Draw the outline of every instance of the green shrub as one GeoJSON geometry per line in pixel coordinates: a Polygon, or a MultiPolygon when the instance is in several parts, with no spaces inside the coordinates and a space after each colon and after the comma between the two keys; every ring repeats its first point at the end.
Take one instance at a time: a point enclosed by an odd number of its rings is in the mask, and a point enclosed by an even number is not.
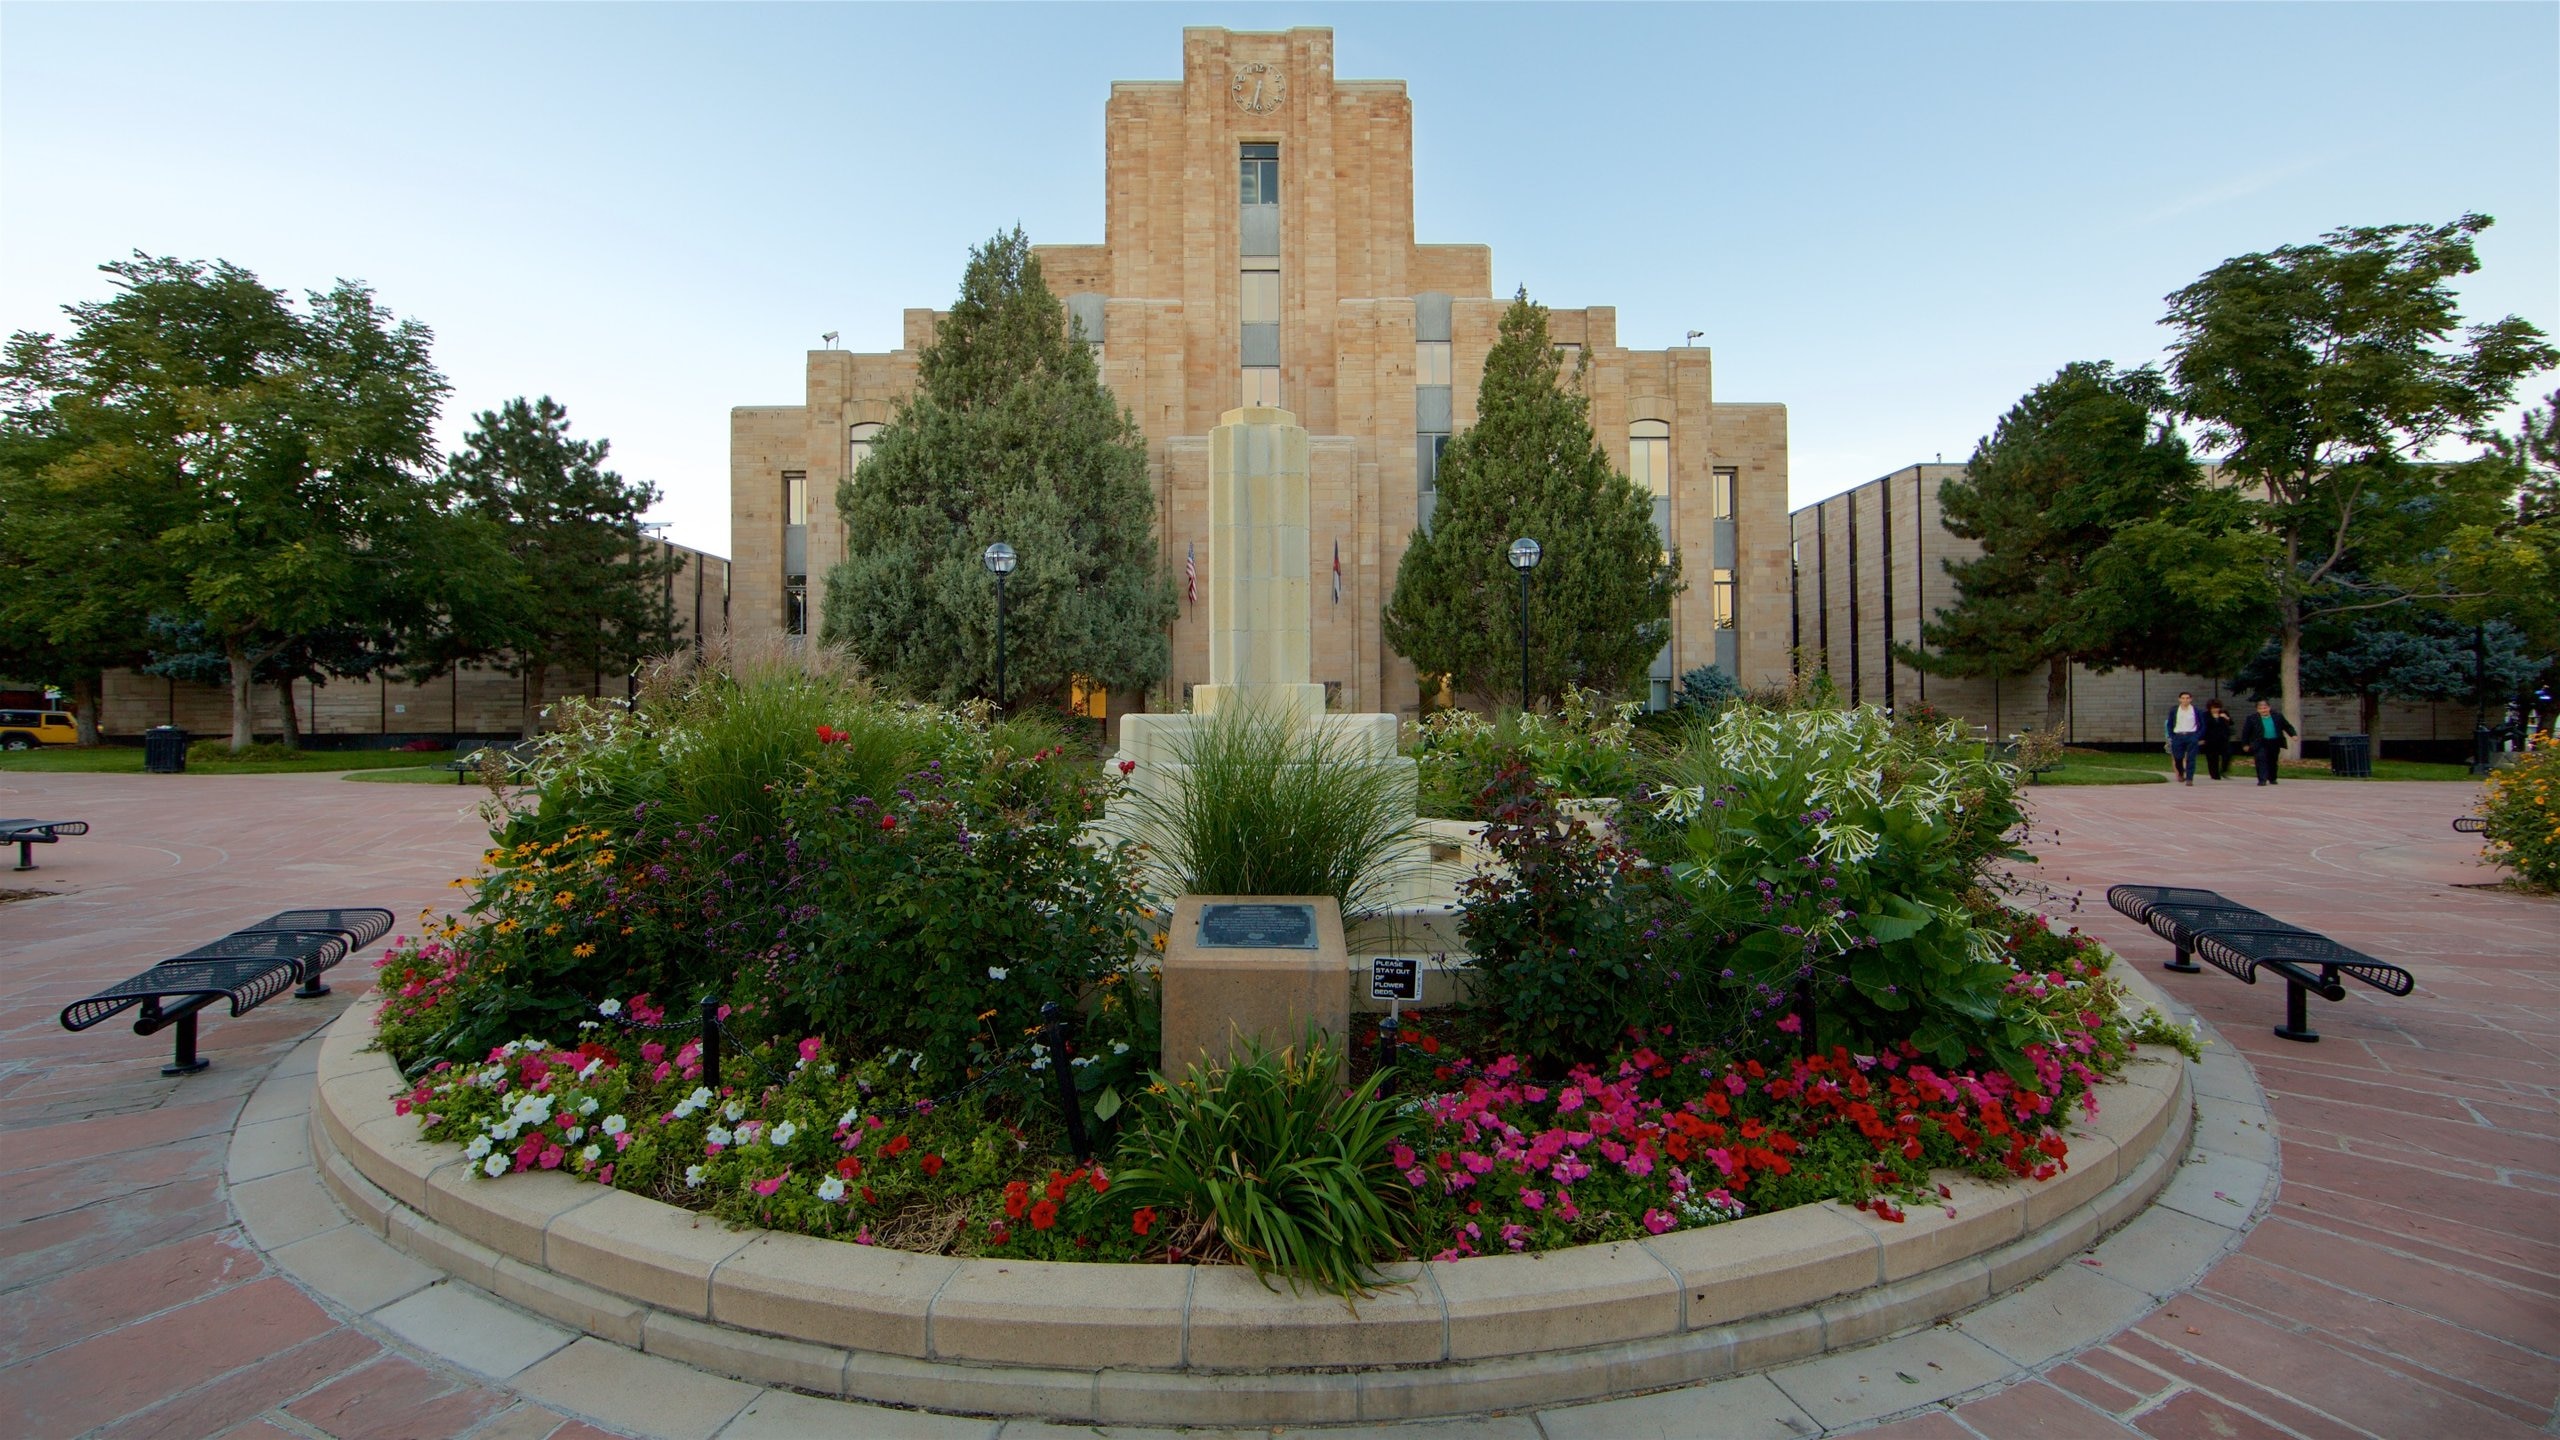
{"type": "Polygon", "coordinates": [[[1720,667],[1711,665],[1696,667],[1681,674],[1676,702],[1678,709],[1712,715],[1743,697],[1742,687],[1734,677],[1720,667]]]}
{"type": "Polygon", "coordinates": [[[1815,984],[1821,1044],[1861,1048],[1907,1039],[1942,1064],[1956,1065],[1978,1048],[2004,1069],[2015,1069],[2036,1027],[2003,1010],[2008,971],[2000,939],[2008,920],[1986,891],[1995,859],[2026,859],[2007,838],[2021,821],[2015,768],[1991,760],[1958,726],[1896,726],[1877,709],[1776,711],[1738,706],[1695,726],[1662,771],[1667,787],[1646,828],[1648,848],[1664,864],[1689,921],[1682,934],[1681,968],[1728,982],[1761,1014],[1780,1014],[1800,980],[1815,984]]]}
{"type": "Polygon", "coordinates": [[[2487,825],[2488,856],[2492,861],[2512,870],[2526,885],[2547,890],[2560,890],[2560,746],[2544,746],[2521,756],[2515,765],[2493,772],[2486,781],[2481,811],[2487,825]]]}
{"type": "Polygon", "coordinates": [[[1218,1245],[1268,1283],[1274,1274],[1348,1297],[1368,1293],[1374,1269],[1410,1252],[1415,1194],[1393,1165],[1392,1150],[1409,1138],[1414,1123],[1377,1094],[1379,1075],[1348,1091],[1338,1080],[1342,1053],[1317,1034],[1276,1052],[1253,1046],[1229,1068],[1193,1067],[1186,1077],[1141,1101],[1119,1148],[1113,1195],[1124,1204],[1179,1210],[1194,1226],[1186,1251],[1218,1245]]]}
{"type": "Polygon", "coordinates": [[[1567,797],[1586,799],[1618,798],[1631,791],[1642,777],[1635,703],[1605,704],[1590,692],[1568,692],[1554,715],[1506,710],[1492,722],[1466,710],[1439,710],[1419,724],[1414,747],[1426,815],[1473,820],[1491,818],[1479,800],[1507,766],[1521,764],[1567,797]]]}
{"type": "Polygon", "coordinates": [[[1659,878],[1611,838],[1558,811],[1554,791],[1522,765],[1514,765],[1495,778],[1482,802],[1494,814],[1483,835],[1501,862],[1461,884],[1459,925],[1472,957],[1472,1003],[1491,1027],[1524,1055],[1551,1062],[1598,1056],[1656,1014],[1665,976],[1653,957],[1664,914],[1659,878]]]}
{"type": "Polygon", "coordinates": [[[1236,706],[1209,715],[1174,746],[1180,775],[1130,793],[1133,830],[1150,855],[1156,881],[1168,894],[1327,895],[1337,898],[1346,921],[1382,909],[1403,882],[1416,830],[1412,800],[1399,766],[1382,763],[1359,751],[1346,733],[1247,706],[1236,706]]]}

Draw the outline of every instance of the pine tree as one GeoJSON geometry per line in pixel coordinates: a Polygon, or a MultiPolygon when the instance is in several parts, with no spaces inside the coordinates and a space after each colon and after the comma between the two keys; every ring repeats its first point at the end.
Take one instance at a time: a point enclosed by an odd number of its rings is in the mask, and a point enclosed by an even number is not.
{"type": "MultiPolygon", "coordinates": [[[[1939,504],[1949,533],[1982,543],[1980,557],[1945,564],[1958,589],[1956,603],[1922,625],[1924,648],[1899,651],[1902,661],[1933,674],[1995,677],[2046,670],[2046,727],[2063,723],[2070,663],[2149,663],[2179,669],[2176,633],[2125,629],[2126,608],[2094,603],[2105,597],[2097,578],[2112,569],[2102,555],[2121,529],[2158,520],[2197,490],[2196,469],[2185,444],[2162,418],[2166,402],[2156,375],[2146,369],[2119,374],[2106,362],[2072,363],[2023,397],[1977,446],[1964,476],[1941,487],[1939,504]]],[[[2145,606],[2155,624],[2163,606],[2145,606]]],[[[2138,577],[2157,587],[2157,574],[2138,577]]]]}
{"type": "Polygon", "coordinates": [[[538,733],[547,676],[555,670],[624,674],[673,643],[673,608],[665,584],[682,562],[669,548],[651,543],[640,530],[640,515],[659,497],[655,487],[603,468],[610,442],[570,439],[566,410],[546,395],[532,402],[518,396],[496,411],[479,413],[462,452],[452,457],[448,471],[463,493],[467,513],[496,527],[513,562],[517,584],[501,624],[481,632],[486,645],[525,682],[523,735],[538,733]]]}
{"type": "Polygon", "coordinates": [[[994,692],[996,594],[980,560],[987,545],[1002,540],[1018,552],[1019,567],[1006,582],[1005,651],[1009,695],[1060,699],[1078,676],[1112,689],[1141,689],[1165,676],[1176,595],[1159,562],[1155,512],[1142,433],[1101,383],[1094,360],[1042,278],[1040,263],[1018,227],[972,251],[957,301],[920,357],[919,385],[877,437],[869,458],[838,492],[848,555],[828,576],[821,635],[848,646],[876,677],[906,693],[946,702],[994,692]]]}
{"type": "Polygon", "coordinates": [[[1508,693],[1518,678],[1521,635],[1519,580],[1505,557],[1513,538],[1535,538],[1544,554],[1532,575],[1528,633],[1532,695],[1551,698],[1569,687],[1620,694],[1635,684],[1668,638],[1671,601],[1681,591],[1680,565],[1653,524],[1651,499],[1613,469],[1591,430],[1588,398],[1577,384],[1561,384],[1545,308],[1530,301],[1523,289],[1507,310],[1487,359],[1474,425],[1450,439],[1439,464],[1439,511],[1431,528],[1412,537],[1382,619],[1386,642],[1427,675],[1449,674],[1460,691],[1487,697],[1508,693]]]}

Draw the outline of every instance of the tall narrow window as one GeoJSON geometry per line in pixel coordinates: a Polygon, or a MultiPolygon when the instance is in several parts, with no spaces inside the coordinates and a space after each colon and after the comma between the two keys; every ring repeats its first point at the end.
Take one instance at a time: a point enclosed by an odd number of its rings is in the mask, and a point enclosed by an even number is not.
{"type": "Polygon", "coordinates": [[[1423,341],[1416,344],[1416,384],[1423,386],[1447,386],[1451,384],[1452,354],[1451,343],[1446,341],[1423,341]]]}
{"type": "Polygon", "coordinates": [[[1667,497],[1670,492],[1669,427],[1666,422],[1654,420],[1640,420],[1630,426],[1629,461],[1629,478],[1638,490],[1654,497],[1667,497]]]}
{"type": "Polygon", "coordinates": [[[1450,438],[1448,434],[1425,432],[1417,435],[1417,466],[1418,522],[1424,533],[1430,533],[1435,520],[1438,501],[1438,481],[1441,459],[1450,438]]]}
{"type": "Polygon", "coordinates": [[[805,471],[786,471],[782,473],[783,493],[783,538],[784,632],[790,636],[807,634],[808,488],[805,471]]]}
{"type": "Polygon", "coordinates": [[[848,462],[846,474],[849,479],[855,477],[872,452],[878,436],[884,427],[878,423],[862,423],[850,427],[848,462]]]}
{"type": "Polygon", "coordinates": [[[1734,498],[1738,471],[1736,467],[1715,467],[1712,472],[1713,486],[1712,500],[1713,506],[1713,517],[1719,519],[1730,519],[1734,513],[1734,498]]]}
{"type": "Polygon", "coordinates": [[[1735,624],[1736,584],[1732,569],[1720,568],[1712,570],[1711,597],[1714,629],[1733,629],[1735,624]]]}
{"type": "Polygon", "coordinates": [[[1280,372],[1278,366],[1247,366],[1241,370],[1241,405],[1249,407],[1277,407],[1281,405],[1280,372]]]}
{"type": "Polygon", "coordinates": [[[1274,143],[1246,143],[1240,146],[1241,183],[1240,188],[1240,203],[1244,205],[1276,205],[1278,201],[1278,145],[1274,143]]]}

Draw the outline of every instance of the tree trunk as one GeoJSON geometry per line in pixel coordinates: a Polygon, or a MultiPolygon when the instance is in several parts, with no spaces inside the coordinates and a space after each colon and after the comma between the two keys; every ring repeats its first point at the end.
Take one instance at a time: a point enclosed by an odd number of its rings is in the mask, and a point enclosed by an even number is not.
{"type": "Polygon", "coordinates": [[[70,688],[71,707],[74,715],[77,746],[84,748],[96,747],[100,742],[99,732],[102,691],[102,679],[96,672],[80,672],[73,675],[70,688]]]}
{"type": "Polygon", "coordinates": [[[2369,753],[2378,757],[2379,748],[2378,731],[2379,710],[2381,698],[2377,691],[2366,690],[2360,693],[2359,718],[2361,731],[2368,737],[2369,753]]]}
{"type": "Polygon", "coordinates": [[[254,742],[253,723],[253,668],[243,643],[234,640],[226,642],[225,653],[229,668],[232,709],[231,749],[236,753],[248,750],[254,742]]]}
{"type": "Polygon", "coordinates": [[[2289,530],[2285,537],[2285,575],[2278,592],[2281,623],[2280,667],[2280,696],[2282,712],[2298,731],[2286,743],[2286,758],[2299,762],[2303,748],[2300,729],[2305,723],[2302,701],[2300,673],[2303,627],[2301,598],[2297,591],[2299,542],[2297,535],[2289,530]]]}
{"type": "Polygon", "coordinates": [[[527,662],[524,674],[525,694],[520,735],[522,739],[529,740],[537,738],[541,731],[542,699],[547,682],[547,665],[539,661],[527,662]]]}
{"type": "Polygon", "coordinates": [[[2045,712],[2045,728],[2049,730],[2063,729],[2068,723],[2070,656],[2052,657],[2048,663],[2045,712]]]}
{"type": "Polygon", "coordinates": [[[292,679],[288,678],[279,682],[280,712],[284,745],[289,749],[299,749],[301,736],[292,679]]]}

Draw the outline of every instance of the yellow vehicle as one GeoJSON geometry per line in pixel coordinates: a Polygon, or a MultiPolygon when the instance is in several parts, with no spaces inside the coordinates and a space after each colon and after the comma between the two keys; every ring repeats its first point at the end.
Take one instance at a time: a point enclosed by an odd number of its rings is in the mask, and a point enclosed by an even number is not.
{"type": "Polygon", "coordinates": [[[26,750],[49,745],[73,745],[78,741],[74,717],[67,711],[37,710],[0,710],[0,750],[26,750]]]}

